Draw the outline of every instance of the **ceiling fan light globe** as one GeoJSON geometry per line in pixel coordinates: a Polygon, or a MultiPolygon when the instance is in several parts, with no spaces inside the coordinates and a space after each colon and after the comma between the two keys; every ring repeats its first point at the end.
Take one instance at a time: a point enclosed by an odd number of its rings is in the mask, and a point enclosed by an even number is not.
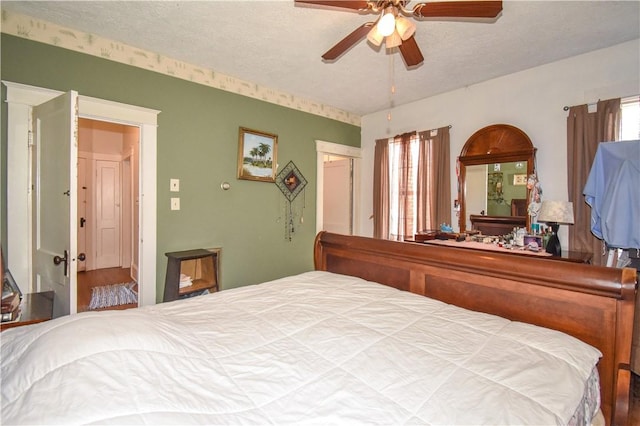
{"type": "Polygon", "coordinates": [[[378,30],[377,26],[375,24],[371,29],[367,35],[367,40],[376,46],[380,46],[384,38],[384,37],[378,30]]]}
{"type": "Polygon", "coordinates": [[[403,41],[411,37],[415,32],[416,28],[415,23],[408,19],[402,16],[398,16],[396,19],[396,30],[400,36],[403,41]]]}
{"type": "Polygon", "coordinates": [[[390,36],[394,32],[395,28],[395,15],[391,12],[386,12],[380,19],[377,25],[380,34],[385,37],[390,36]]]}
{"type": "Polygon", "coordinates": [[[391,48],[400,46],[402,43],[402,39],[396,30],[389,36],[387,36],[385,40],[386,48],[390,49],[391,48]]]}

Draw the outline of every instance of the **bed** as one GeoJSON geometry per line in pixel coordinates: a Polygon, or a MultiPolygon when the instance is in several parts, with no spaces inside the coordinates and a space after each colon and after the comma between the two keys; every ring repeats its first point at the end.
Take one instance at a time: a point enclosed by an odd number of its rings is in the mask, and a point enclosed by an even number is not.
{"type": "Polygon", "coordinates": [[[629,364],[636,283],[633,269],[614,269],[506,255],[340,235],[323,232],[317,235],[314,250],[315,271],[256,285],[125,311],[88,312],[26,327],[13,328],[2,333],[2,424],[403,424],[591,424],[600,412],[609,424],[627,424],[630,377],[629,364]]]}

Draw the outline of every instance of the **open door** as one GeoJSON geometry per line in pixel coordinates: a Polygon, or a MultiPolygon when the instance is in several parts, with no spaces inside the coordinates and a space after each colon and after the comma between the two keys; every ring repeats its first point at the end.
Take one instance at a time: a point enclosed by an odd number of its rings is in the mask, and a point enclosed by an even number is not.
{"type": "Polygon", "coordinates": [[[75,313],[77,309],[77,293],[76,284],[77,264],[76,260],[77,250],[77,127],[78,96],[77,92],[71,91],[33,108],[33,166],[32,170],[33,196],[33,278],[37,291],[54,291],[54,317],[75,313]]]}

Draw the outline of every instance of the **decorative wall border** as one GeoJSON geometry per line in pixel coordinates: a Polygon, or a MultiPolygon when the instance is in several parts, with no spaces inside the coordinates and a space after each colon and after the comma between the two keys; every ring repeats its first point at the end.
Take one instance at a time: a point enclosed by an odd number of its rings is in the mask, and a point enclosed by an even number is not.
{"type": "Polygon", "coordinates": [[[148,70],[248,97],[354,125],[360,126],[361,117],[350,112],[294,96],[290,94],[253,83],[161,55],[91,34],[71,29],[31,17],[2,10],[2,19],[0,31],[7,34],[55,46],[148,70]]]}

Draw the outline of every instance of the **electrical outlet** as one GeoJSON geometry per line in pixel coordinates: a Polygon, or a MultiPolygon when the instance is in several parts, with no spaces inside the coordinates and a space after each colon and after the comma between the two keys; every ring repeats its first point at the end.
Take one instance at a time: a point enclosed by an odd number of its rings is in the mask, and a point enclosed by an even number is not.
{"type": "Polygon", "coordinates": [[[180,183],[179,179],[170,179],[170,191],[173,192],[179,192],[179,187],[180,183]]]}
{"type": "Polygon", "coordinates": [[[171,198],[171,210],[180,210],[180,198],[171,198]]]}

